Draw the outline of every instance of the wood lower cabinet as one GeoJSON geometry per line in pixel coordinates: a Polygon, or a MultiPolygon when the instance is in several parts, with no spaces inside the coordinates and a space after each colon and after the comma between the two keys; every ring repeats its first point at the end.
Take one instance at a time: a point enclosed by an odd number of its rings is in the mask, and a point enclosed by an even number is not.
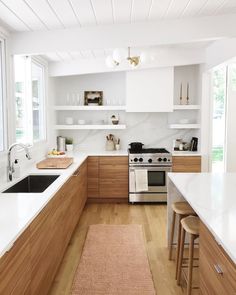
{"type": "Polygon", "coordinates": [[[172,172],[180,172],[185,173],[190,172],[194,173],[197,172],[201,172],[201,156],[173,156],[172,159],[172,172]]]}
{"type": "Polygon", "coordinates": [[[3,255],[0,260],[0,294],[9,294],[13,295],[26,294],[30,294],[31,267],[30,258],[29,260],[30,255],[30,251],[29,242],[30,233],[29,229],[26,229],[17,240],[14,244],[10,250],[3,255]]]}
{"type": "Polygon", "coordinates": [[[218,245],[211,233],[202,222],[200,225],[200,252],[199,260],[200,286],[200,295],[236,295],[236,266],[228,256],[220,245],[218,245]]]}
{"type": "Polygon", "coordinates": [[[88,198],[98,198],[99,196],[99,157],[89,157],[87,161],[88,169],[88,198]]]}
{"type": "Polygon", "coordinates": [[[87,162],[84,162],[79,168],[53,197],[45,207],[31,223],[25,231],[17,240],[13,246],[0,260],[0,294],[15,294],[46,295],[49,291],[56,273],[80,216],[86,202],[87,196],[87,162]]]}
{"type": "Polygon", "coordinates": [[[119,199],[128,198],[128,156],[101,156],[99,157],[88,157],[88,198],[93,199],[99,200],[110,199],[119,199]]]}
{"type": "Polygon", "coordinates": [[[43,294],[47,294],[49,290],[59,265],[67,247],[71,237],[87,199],[87,164],[85,161],[78,170],[70,178],[48,204],[41,212],[38,217],[34,220],[30,226],[31,235],[30,239],[31,259],[31,269],[32,273],[31,286],[31,294],[38,295],[43,294]]]}
{"type": "Polygon", "coordinates": [[[99,194],[100,198],[128,198],[128,157],[99,157],[99,194]]]}

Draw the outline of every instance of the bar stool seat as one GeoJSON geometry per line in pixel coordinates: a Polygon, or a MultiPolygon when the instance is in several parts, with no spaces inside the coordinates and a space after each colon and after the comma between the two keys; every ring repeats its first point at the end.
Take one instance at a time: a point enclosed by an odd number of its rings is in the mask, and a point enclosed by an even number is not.
{"type": "Polygon", "coordinates": [[[195,214],[195,213],[191,207],[187,202],[174,202],[176,203],[172,203],[172,208],[175,213],[181,215],[188,215],[195,214]]]}
{"type": "Polygon", "coordinates": [[[185,234],[188,233],[190,238],[189,247],[188,269],[188,274],[186,279],[187,285],[187,295],[191,295],[192,285],[193,260],[194,252],[194,242],[199,236],[199,223],[200,221],[198,217],[194,216],[190,216],[183,218],[181,221],[181,237],[179,253],[178,261],[177,278],[177,284],[180,285],[182,267],[183,259],[184,246],[185,238],[185,234]]]}
{"type": "Polygon", "coordinates": [[[185,231],[190,234],[194,235],[198,235],[199,237],[199,218],[195,216],[190,216],[188,217],[187,217],[181,220],[181,224],[185,231]]]}
{"type": "MultiPolygon", "coordinates": [[[[191,215],[195,215],[195,212],[187,202],[174,202],[173,204],[172,202],[172,207],[173,213],[171,231],[170,237],[169,256],[169,260],[172,260],[172,254],[174,235],[175,231],[175,227],[176,213],[179,217],[179,220],[177,238],[177,244],[179,247],[180,241],[180,223],[181,219],[187,216],[191,215]]],[[[178,254],[177,252],[176,258],[178,258],[178,254]]],[[[176,275],[177,277],[177,272],[176,275]]]]}

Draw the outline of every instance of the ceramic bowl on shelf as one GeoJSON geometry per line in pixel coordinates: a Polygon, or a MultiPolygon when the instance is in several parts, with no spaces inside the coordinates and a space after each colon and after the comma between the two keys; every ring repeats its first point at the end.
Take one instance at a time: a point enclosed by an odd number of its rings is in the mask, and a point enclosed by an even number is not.
{"type": "Polygon", "coordinates": [[[83,125],[87,122],[85,120],[81,119],[79,119],[78,122],[79,125],[83,125]]]}

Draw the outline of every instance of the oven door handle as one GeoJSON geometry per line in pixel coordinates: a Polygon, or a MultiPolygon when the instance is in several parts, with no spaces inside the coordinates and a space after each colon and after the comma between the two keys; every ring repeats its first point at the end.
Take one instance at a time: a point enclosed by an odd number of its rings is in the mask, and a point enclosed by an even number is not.
{"type": "Polygon", "coordinates": [[[144,169],[148,171],[164,172],[170,172],[172,171],[172,167],[153,167],[142,166],[138,167],[129,167],[129,171],[132,172],[134,172],[136,170],[142,170],[144,169]]]}

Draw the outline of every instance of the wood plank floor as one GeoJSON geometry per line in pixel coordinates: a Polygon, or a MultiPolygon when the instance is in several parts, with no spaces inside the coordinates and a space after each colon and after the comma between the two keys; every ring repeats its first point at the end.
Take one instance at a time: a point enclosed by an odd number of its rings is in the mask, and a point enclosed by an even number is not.
{"type": "MultiPolygon", "coordinates": [[[[79,262],[87,232],[88,226],[92,224],[142,224],[145,232],[147,252],[155,286],[157,295],[182,295],[183,293],[181,288],[176,285],[175,276],[175,263],[168,261],[168,253],[166,241],[166,205],[139,205],[117,204],[86,204],[86,205],[78,225],[71,240],[63,261],[52,286],[50,295],[69,295],[72,281],[77,266],[79,262]]],[[[194,295],[198,293],[193,292],[194,295]]]]}

